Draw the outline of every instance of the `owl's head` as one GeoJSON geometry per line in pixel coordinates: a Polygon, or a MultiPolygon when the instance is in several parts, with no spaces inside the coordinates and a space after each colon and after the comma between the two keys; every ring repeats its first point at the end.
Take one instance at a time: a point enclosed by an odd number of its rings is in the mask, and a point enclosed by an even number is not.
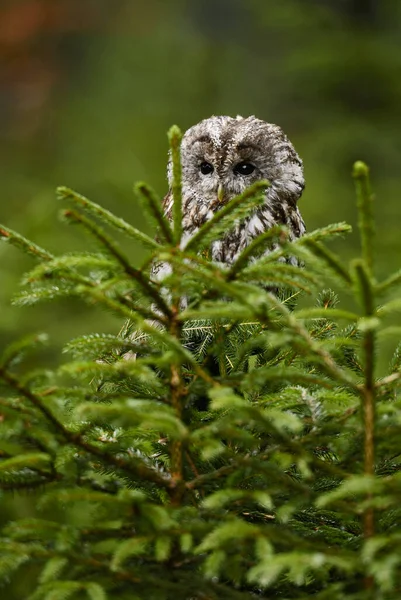
{"type": "MultiPolygon", "coordinates": [[[[199,203],[206,204],[215,201],[219,190],[225,202],[242,192],[254,182],[263,179],[267,179],[272,183],[266,195],[266,201],[276,202],[285,200],[295,205],[304,188],[304,182],[302,162],[291,143],[279,127],[265,122],[253,116],[247,118],[222,116],[214,116],[200,122],[186,131],[183,137],[181,147],[183,198],[191,196],[199,203]]],[[[168,176],[171,185],[171,163],[168,169],[168,176]]]]}

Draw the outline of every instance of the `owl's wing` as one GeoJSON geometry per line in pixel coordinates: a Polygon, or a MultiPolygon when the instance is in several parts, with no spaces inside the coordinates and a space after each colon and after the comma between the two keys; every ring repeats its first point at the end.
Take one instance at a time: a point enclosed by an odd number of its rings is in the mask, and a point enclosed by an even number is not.
{"type": "Polygon", "coordinates": [[[170,189],[164,198],[162,204],[165,216],[170,220],[172,220],[172,213],[173,199],[173,195],[171,190],[170,189]]]}
{"type": "MultiPolygon", "coordinates": [[[[150,278],[154,282],[158,282],[171,273],[171,268],[169,264],[164,262],[153,262],[151,266],[150,278]]],[[[162,207],[165,215],[170,222],[172,219],[172,215],[173,197],[172,192],[170,189],[162,201],[162,207]]],[[[155,238],[159,242],[161,241],[157,232],[155,238]]]]}
{"type": "MultiPolygon", "coordinates": [[[[172,192],[170,189],[169,191],[163,199],[162,202],[162,206],[164,214],[168,219],[170,222],[172,219],[172,213],[173,199],[172,192]]],[[[158,243],[160,240],[158,232],[156,232],[155,239],[158,243]]]]}

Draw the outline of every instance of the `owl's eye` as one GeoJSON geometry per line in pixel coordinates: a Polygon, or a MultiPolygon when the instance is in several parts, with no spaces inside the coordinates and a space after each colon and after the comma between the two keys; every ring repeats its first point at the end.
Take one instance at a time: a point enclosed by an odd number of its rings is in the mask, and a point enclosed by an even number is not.
{"type": "Polygon", "coordinates": [[[245,175],[243,176],[249,175],[255,170],[255,166],[251,163],[247,162],[242,162],[237,164],[234,168],[234,173],[237,175],[245,175]]]}
{"type": "Polygon", "coordinates": [[[200,170],[203,175],[206,175],[212,173],[214,170],[214,166],[209,163],[205,161],[200,164],[200,170]]]}

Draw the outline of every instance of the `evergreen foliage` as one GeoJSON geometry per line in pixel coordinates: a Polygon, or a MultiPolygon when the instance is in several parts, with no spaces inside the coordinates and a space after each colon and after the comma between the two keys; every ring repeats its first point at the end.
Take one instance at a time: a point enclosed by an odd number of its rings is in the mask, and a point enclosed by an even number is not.
{"type": "Polygon", "coordinates": [[[399,393],[401,345],[397,346],[387,374],[378,378],[376,361],[383,339],[401,333],[387,321],[401,306],[393,297],[401,282],[400,272],[379,283],[374,276],[374,228],[367,166],[359,162],[353,167],[358,199],[361,256],[345,265],[325,244],[351,229],[345,224],[330,225],[289,244],[285,228],[275,228],[253,242],[230,268],[208,261],[208,244],[259,204],[258,184],[233,201],[181,248],[180,132],[174,127],[170,133],[174,178],[173,226],[164,218],[157,195],[143,183],[136,187],[150,220],[159,226],[156,241],[86,198],[61,187],[58,196],[70,206],[62,212],[66,223],[80,225],[95,241],[96,251],[55,256],[6,227],[0,227],[1,238],[36,257],[38,263],[25,277],[17,305],[74,296],[92,305],[99,304],[127,323],[118,335],[93,334],[69,341],[65,349],[68,359],[55,371],[24,368],[24,355],[46,340],[42,334],[19,341],[4,351],[1,362],[0,485],[3,495],[35,492],[37,516],[9,522],[1,532],[0,579],[3,585],[34,567],[35,577],[28,600],[105,599],[187,600],[265,598],[337,600],[395,599],[400,597],[401,556],[400,507],[399,393]],[[151,250],[149,258],[141,268],[133,266],[110,232],[113,228],[151,250]],[[149,264],[154,260],[170,262],[173,272],[161,284],[149,281],[149,264]],[[326,288],[328,279],[354,299],[354,311],[338,308],[336,293],[326,288]],[[288,254],[298,256],[306,268],[295,268],[278,260],[288,254]],[[273,242],[280,247],[262,258],[260,253],[273,242]],[[296,304],[301,293],[308,301],[296,304]]]}

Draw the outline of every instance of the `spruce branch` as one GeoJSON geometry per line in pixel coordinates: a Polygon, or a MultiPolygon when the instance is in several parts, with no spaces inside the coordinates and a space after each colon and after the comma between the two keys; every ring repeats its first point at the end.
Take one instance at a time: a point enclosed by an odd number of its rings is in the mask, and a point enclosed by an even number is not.
{"type": "Polygon", "coordinates": [[[36,408],[42,413],[45,418],[60,435],[68,442],[95,456],[106,464],[115,466],[117,468],[145,480],[156,483],[165,489],[170,489],[172,484],[170,479],[165,477],[160,473],[149,467],[139,459],[127,461],[117,456],[105,451],[100,447],[88,442],[82,434],[71,431],[56,417],[43,401],[41,397],[22,384],[19,379],[0,366],[0,378],[3,380],[20,395],[26,398],[36,408]]]}
{"type": "Polygon", "coordinates": [[[356,313],[336,308],[305,308],[293,311],[293,315],[298,319],[315,319],[319,320],[323,318],[328,319],[332,321],[339,319],[349,321],[356,324],[360,316],[356,313]]]}
{"type": "Polygon", "coordinates": [[[399,286],[401,282],[401,271],[397,271],[397,272],[391,275],[382,282],[377,284],[375,290],[377,295],[381,295],[399,286]]]}
{"type": "Polygon", "coordinates": [[[145,183],[141,182],[135,185],[135,191],[140,198],[143,198],[143,204],[144,210],[150,214],[152,218],[156,223],[165,242],[172,245],[174,244],[174,233],[168,220],[164,214],[161,201],[152,188],[151,188],[145,183]]]}
{"type": "MultiPolygon", "coordinates": [[[[271,304],[285,320],[286,323],[290,330],[295,334],[292,341],[295,348],[301,342],[300,350],[303,352],[305,343],[312,355],[317,358],[321,366],[330,377],[335,381],[348,387],[355,392],[359,392],[359,387],[354,377],[338,365],[333,358],[330,353],[326,350],[311,337],[308,331],[301,322],[297,320],[285,306],[273,294],[267,293],[267,295],[271,304]]],[[[257,314],[261,323],[269,324],[271,320],[266,320],[266,314],[257,314]]]]}
{"type": "Polygon", "coordinates": [[[323,261],[330,270],[336,275],[346,284],[351,284],[351,277],[347,270],[344,267],[338,257],[319,241],[310,237],[309,239],[305,240],[302,245],[304,245],[311,251],[314,256],[323,261]]]}
{"type": "MultiPolygon", "coordinates": [[[[113,288],[119,279],[113,279],[102,282],[89,276],[84,275],[78,271],[78,267],[85,267],[92,266],[111,269],[116,263],[100,255],[86,254],[73,254],[61,256],[40,264],[24,276],[23,283],[31,286],[30,291],[24,291],[15,297],[14,303],[20,305],[29,305],[42,300],[50,300],[58,297],[95,295],[99,291],[98,298],[105,300],[107,305],[106,293],[109,287],[113,288]],[[47,287],[38,287],[37,282],[42,281],[47,283],[51,280],[51,285],[47,287]],[[86,290],[86,294],[81,293],[86,290]]],[[[163,322],[164,316],[149,309],[141,307],[128,296],[117,293],[116,298],[121,306],[129,307],[131,316],[134,312],[146,319],[163,322]]],[[[151,289],[150,294],[157,290],[151,289]]],[[[117,304],[113,304],[114,308],[117,309],[117,304]]],[[[145,287],[148,283],[145,277],[145,287]]]]}
{"type": "Polygon", "coordinates": [[[312,240],[317,242],[322,241],[326,242],[333,238],[347,234],[352,232],[352,227],[348,224],[344,222],[339,222],[315,230],[307,233],[293,242],[292,243],[293,246],[308,244],[312,240]]]}
{"type": "Polygon", "coordinates": [[[19,480],[11,478],[7,481],[0,481],[0,489],[6,492],[10,491],[12,492],[21,491],[32,492],[35,490],[41,490],[46,485],[60,481],[61,478],[56,474],[38,474],[40,476],[36,479],[31,479],[27,478],[19,480]]]}
{"type": "MultiPolygon", "coordinates": [[[[248,277],[256,271],[265,266],[276,265],[279,260],[291,254],[299,256],[301,260],[307,260],[314,256],[313,248],[315,248],[317,243],[323,241],[327,242],[331,239],[345,234],[351,232],[352,228],[347,223],[339,223],[330,225],[305,234],[301,237],[288,243],[288,242],[281,247],[273,250],[254,263],[242,266],[243,272],[248,277]]],[[[320,246],[326,258],[324,259],[326,264],[330,261],[336,258],[334,254],[329,252],[326,247],[320,246]]],[[[339,265],[333,265],[334,271],[339,269],[339,265]]],[[[340,267],[340,271],[345,271],[344,267],[340,267]]],[[[320,251],[316,250],[317,255],[320,251]]]]}
{"type": "Polygon", "coordinates": [[[373,316],[375,312],[375,285],[366,263],[363,259],[355,259],[351,264],[353,275],[353,280],[356,288],[355,291],[358,298],[363,308],[363,314],[366,319],[373,316]]]}
{"type": "MultiPolygon", "coordinates": [[[[183,465],[183,444],[181,440],[172,440],[170,444],[171,475],[174,486],[172,490],[171,499],[173,505],[180,506],[184,490],[183,465]]],[[[171,401],[171,405],[174,410],[177,419],[182,420],[183,403],[186,396],[186,387],[183,379],[181,367],[175,364],[171,365],[170,378],[171,401]]]]}
{"type": "Polygon", "coordinates": [[[123,318],[137,322],[143,332],[149,335],[155,340],[175,353],[183,363],[189,363],[195,374],[206,382],[211,385],[219,385],[196,361],[193,355],[172,336],[158,326],[147,321],[139,318],[122,302],[111,299],[94,286],[90,288],[83,286],[76,291],[79,292],[85,292],[85,295],[89,295],[123,318]]]}
{"type": "Polygon", "coordinates": [[[58,198],[63,200],[68,199],[83,209],[129,237],[138,241],[144,246],[153,250],[159,248],[159,244],[155,240],[132,226],[106,209],[91,201],[87,198],[68,188],[63,186],[57,188],[57,192],[58,198]]]}
{"type": "Polygon", "coordinates": [[[370,189],[369,170],[366,164],[360,161],[356,161],[353,167],[353,174],[356,189],[358,213],[359,217],[358,224],[360,235],[362,251],[362,256],[369,270],[373,271],[374,249],[374,239],[375,235],[373,211],[373,196],[370,189]]]}
{"type": "Polygon", "coordinates": [[[18,233],[0,224],[0,240],[5,241],[13,245],[24,252],[33,256],[38,259],[46,261],[53,259],[53,255],[33,242],[24,237],[18,233]]]}
{"type": "Polygon", "coordinates": [[[174,228],[174,237],[176,245],[180,246],[181,242],[182,232],[182,179],[180,153],[182,134],[179,128],[175,125],[170,128],[168,135],[170,149],[172,174],[172,185],[173,207],[172,211],[174,228]]]}
{"type": "Polygon", "coordinates": [[[256,256],[265,250],[267,246],[271,245],[275,240],[282,245],[288,240],[288,229],[283,226],[275,225],[266,232],[254,238],[242,251],[231,267],[227,276],[227,280],[234,280],[237,276],[247,265],[250,259],[256,256]]]}
{"type": "Polygon", "coordinates": [[[47,335],[43,333],[30,335],[18,341],[13,343],[4,350],[0,359],[0,364],[3,368],[7,368],[16,362],[19,362],[26,353],[34,349],[38,346],[42,346],[47,343],[48,339],[47,335]]]}
{"type": "MultiPolygon", "coordinates": [[[[376,330],[379,324],[377,319],[372,318],[375,312],[375,283],[373,279],[374,237],[373,199],[370,188],[369,171],[366,165],[358,161],[354,166],[353,174],[356,185],[358,214],[359,218],[358,223],[362,249],[362,259],[354,262],[354,280],[357,287],[357,292],[362,303],[364,315],[366,319],[366,325],[363,331],[364,374],[364,382],[361,387],[364,421],[364,472],[367,477],[373,477],[375,470],[375,436],[376,420],[375,416],[376,408],[376,389],[374,373],[375,367],[376,341],[376,330]]],[[[373,537],[375,532],[375,518],[374,509],[371,503],[372,493],[368,492],[366,496],[366,506],[363,512],[364,537],[366,541],[373,537]]],[[[374,580],[370,576],[365,578],[365,589],[374,590],[374,580]]]]}
{"type": "Polygon", "coordinates": [[[65,210],[63,213],[65,218],[81,224],[93,235],[120,265],[126,274],[134,279],[141,287],[145,294],[153,300],[164,315],[170,315],[170,309],[163,298],[140,270],[132,266],[117,246],[105,232],[92,221],[84,216],[83,214],[73,210],[65,210]]]}

